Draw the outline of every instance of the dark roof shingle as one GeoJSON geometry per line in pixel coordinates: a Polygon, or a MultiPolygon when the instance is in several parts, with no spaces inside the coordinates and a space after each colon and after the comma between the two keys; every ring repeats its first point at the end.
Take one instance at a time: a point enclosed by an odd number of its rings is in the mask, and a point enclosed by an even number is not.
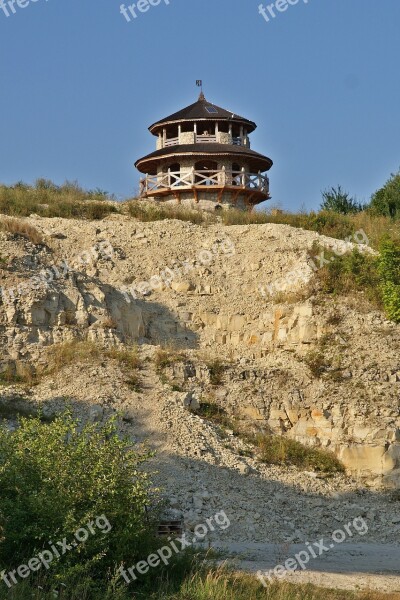
{"type": "Polygon", "coordinates": [[[269,158],[250,149],[243,146],[224,144],[212,143],[194,144],[172,146],[158,150],[148,155],[137,160],[135,164],[136,168],[143,172],[151,172],[147,170],[142,170],[141,163],[146,163],[142,167],[154,167],[162,158],[169,157],[176,159],[183,156],[205,156],[209,157],[228,156],[240,156],[247,159],[253,165],[255,169],[265,171],[270,169],[274,162],[269,158]]]}
{"type": "Polygon", "coordinates": [[[256,129],[256,124],[251,121],[215,105],[207,101],[204,97],[200,96],[199,100],[191,105],[151,125],[148,129],[152,132],[156,128],[167,123],[173,122],[186,121],[184,120],[193,121],[203,119],[214,121],[215,120],[229,120],[238,122],[242,122],[248,125],[249,133],[256,129]],[[214,112],[209,112],[206,108],[210,108],[214,112]]]}

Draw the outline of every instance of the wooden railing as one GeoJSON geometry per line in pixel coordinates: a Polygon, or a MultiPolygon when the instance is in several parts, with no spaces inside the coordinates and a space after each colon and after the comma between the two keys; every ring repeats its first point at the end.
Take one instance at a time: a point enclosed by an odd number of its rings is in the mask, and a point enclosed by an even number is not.
{"type": "Polygon", "coordinates": [[[145,196],[163,190],[173,190],[177,188],[186,188],[210,186],[233,187],[239,187],[269,194],[269,181],[268,177],[260,172],[257,174],[247,172],[243,169],[242,171],[230,171],[225,169],[217,170],[197,170],[193,169],[185,173],[169,171],[166,173],[155,175],[148,175],[140,181],[140,195],[145,196]]]}
{"type": "MultiPolygon", "coordinates": [[[[195,143],[217,143],[218,139],[216,135],[212,135],[196,134],[195,143]]],[[[168,147],[175,146],[180,144],[180,140],[179,136],[174,138],[170,138],[165,140],[162,147],[168,147]]],[[[243,144],[241,137],[232,138],[232,144],[235,145],[242,146],[243,144]]]]}
{"type": "Polygon", "coordinates": [[[198,134],[197,133],[196,138],[197,143],[216,143],[217,141],[217,137],[216,135],[198,134]]]}
{"type": "Polygon", "coordinates": [[[172,138],[165,140],[164,147],[167,147],[174,146],[179,144],[179,137],[175,137],[177,138],[172,138]]]}

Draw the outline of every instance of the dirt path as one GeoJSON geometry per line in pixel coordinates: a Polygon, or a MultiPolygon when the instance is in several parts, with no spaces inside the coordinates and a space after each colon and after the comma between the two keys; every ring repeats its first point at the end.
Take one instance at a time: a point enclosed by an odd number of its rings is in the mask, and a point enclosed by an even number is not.
{"type": "MultiPolygon", "coordinates": [[[[400,597],[400,547],[392,545],[380,544],[342,544],[330,549],[315,559],[311,558],[304,570],[300,568],[294,572],[285,574],[285,580],[298,583],[313,583],[320,586],[353,590],[371,590],[385,592],[398,592],[400,597]]],[[[282,564],[289,558],[294,558],[296,554],[305,550],[305,544],[296,544],[285,548],[276,544],[259,544],[251,542],[239,544],[231,543],[219,547],[229,552],[228,562],[241,570],[256,573],[260,570],[264,574],[278,565],[282,564]]]]}

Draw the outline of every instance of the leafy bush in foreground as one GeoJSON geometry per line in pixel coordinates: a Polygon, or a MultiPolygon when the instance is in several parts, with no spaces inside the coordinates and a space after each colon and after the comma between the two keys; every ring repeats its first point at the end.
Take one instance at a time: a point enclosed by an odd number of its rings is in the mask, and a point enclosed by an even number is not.
{"type": "Polygon", "coordinates": [[[142,466],[151,454],[132,446],[131,440],[121,438],[117,433],[116,422],[112,420],[104,425],[89,424],[82,426],[67,413],[50,423],[43,423],[39,418],[21,419],[19,426],[14,432],[0,425],[0,570],[11,571],[55,544],[58,550],[62,547],[57,543],[65,538],[70,544],[79,528],[89,531],[87,538],[58,558],[54,556],[48,571],[41,570],[30,575],[29,583],[46,574],[53,581],[75,584],[84,577],[94,577],[99,585],[105,585],[119,564],[126,561],[130,564],[146,556],[153,543],[152,533],[154,528],[153,511],[145,512],[150,505],[150,484],[142,466]],[[88,525],[91,521],[93,532],[88,525]]]}

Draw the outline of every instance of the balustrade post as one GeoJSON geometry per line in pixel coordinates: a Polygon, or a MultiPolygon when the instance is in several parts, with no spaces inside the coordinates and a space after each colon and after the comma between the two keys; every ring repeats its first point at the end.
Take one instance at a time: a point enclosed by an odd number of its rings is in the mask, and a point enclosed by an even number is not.
{"type": "Polygon", "coordinates": [[[261,171],[259,171],[258,174],[258,186],[261,191],[262,189],[262,180],[261,171]]]}
{"type": "Polygon", "coordinates": [[[242,183],[242,187],[246,188],[246,176],[245,169],[243,166],[241,170],[242,172],[242,177],[241,175],[242,183]]]}
{"type": "Polygon", "coordinates": [[[171,171],[169,167],[168,170],[168,187],[171,187],[171,171]]]}
{"type": "Polygon", "coordinates": [[[226,168],[224,164],[222,167],[222,173],[221,182],[224,187],[226,184],[226,168]]]}

